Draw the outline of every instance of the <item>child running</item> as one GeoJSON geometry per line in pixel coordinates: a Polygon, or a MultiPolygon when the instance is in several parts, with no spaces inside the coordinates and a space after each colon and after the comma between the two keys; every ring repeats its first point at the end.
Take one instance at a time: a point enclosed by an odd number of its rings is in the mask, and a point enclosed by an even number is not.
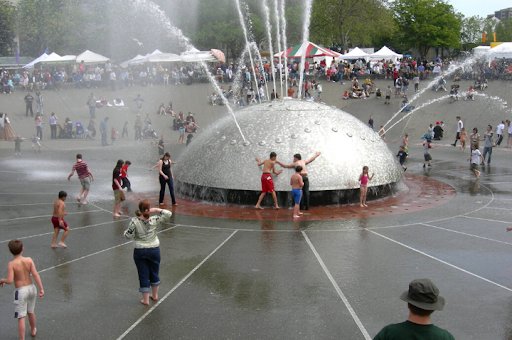
{"type": "Polygon", "coordinates": [[[372,180],[372,179],[374,175],[373,173],[370,177],[368,172],[369,170],[368,166],[363,166],[362,172],[359,179],[360,185],[360,207],[367,207],[366,203],[367,193],[367,188],[368,182],[372,180]]]}
{"type": "Polygon", "coordinates": [[[478,178],[480,177],[480,172],[478,169],[478,165],[479,165],[483,162],[482,155],[476,144],[472,144],[471,149],[471,158],[470,156],[471,170],[477,179],[478,178]]]}
{"type": "Polygon", "coordinates": [[[32,277],[37,284],[39,291],[39,296],[41,299],[44,295],[43,284],[33,261],[30,257],[25,257],[22,255],[23,251],[23,243],[19,240],[11,240],[8,244],[9,249],[14,258],[8,263],[7,272],[7,278],[0,279],[0,286],[14,283],[16,289],[14,295],[15,312],[14,316],[18,319],[18,325],[19,339],[25,339],[25,317],[28,315],[29,322],[31,330],[31,336],[35,337],[37,332],[36,323],[36,317],[34,312],[36,300],[37,290],[33,283],[32,277]]]}
{"type": "Polygon", "coordinates": [[[64,242],[68,236],[69,228],[65,220],[64,221],[64,216],[67,214],[65,208],[65,201],[67,197],[67,193],[64,191],[60,191],[58,194],[58,198],[54,202],[53,217],[52,215],[51,221],[53,225],[54,231],[52,238],[51,244],[51,248],[55,248],[59,247],[67,248],[67,246],[64,242]],[[58,235],[61,228],[63,231],[61,241],[57,244],[58,235]]]}
{"type": "Polygon", "coordinates": [[[292,187],[292,195],[294,203],[293,214],[293,218],[298,218],[304,214],[300,212],[300,205],[302,194],[302,189],[304,185],[304,182],[301,174],[302,170],[302,166],[295,166],[295,173],[291,176],[290,183],[292,187]]]}
{"type": "Polygon", "coordinates": [[[400,164],[401,165],[404,172],[408,169],[407,168],[405,165],[405,162],[408,155],[406,151],[404,146],[402,145],[399,150],[396,156],[397,156],[400,164]]]}

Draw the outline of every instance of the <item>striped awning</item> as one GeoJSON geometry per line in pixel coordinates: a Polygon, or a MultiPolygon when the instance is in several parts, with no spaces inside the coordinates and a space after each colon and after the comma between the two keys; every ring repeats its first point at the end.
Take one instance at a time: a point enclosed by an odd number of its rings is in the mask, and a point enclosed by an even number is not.
{"type": "MultiPolygon", "coordinates": [[[[286,51],[286,57],[291,58],[300,58],[304,55],[306,58],[321,57],[338,57],[342,55],[337,52],[330,50],[331,49],[321,47],[311,42],[305,42],[300,44],[299,44],[289,48],[286,51]]],[[[274,57],[285,56],[284,52],[279,53],[275,53],[274,57]]]]}

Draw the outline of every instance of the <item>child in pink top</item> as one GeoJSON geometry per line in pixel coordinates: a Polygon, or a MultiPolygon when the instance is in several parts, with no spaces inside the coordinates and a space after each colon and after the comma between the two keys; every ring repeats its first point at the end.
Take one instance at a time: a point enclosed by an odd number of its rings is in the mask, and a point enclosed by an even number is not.
{"type": "Polygon", "coordinates": [[[369,170],[368,166],[364,166],[362,170],[362,174],[361,174],[359,179],[360,185],[360,207],[367,207],[366,203],[367,191],[367,186],[369,181],[373,178],[374,174],[370,175],[368,174],[368,170],[369,170]]]}

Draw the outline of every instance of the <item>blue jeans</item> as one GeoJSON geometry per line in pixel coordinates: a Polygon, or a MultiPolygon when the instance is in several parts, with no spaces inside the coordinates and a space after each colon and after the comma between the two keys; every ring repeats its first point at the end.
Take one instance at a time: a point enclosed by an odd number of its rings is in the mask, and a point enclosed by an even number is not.
{"type": "Polygon", "coordinates": [[[491,162],[492,151],[492,147],[484,147],[483,152],[482,158],[482,162],[485,162],[486,155],[488,155],[487,164],[490,164],[491,162]]]}
{"type": "Polygon", "coordinates": [[[133,255],[134,261],[136,265],[138,273],[140,286],[139,292],[144,293],[150,292],[150,286],[156,286],[160,284],[159,274],[160,258],[160,247],[154,248],[135,248],[133,255]]]}

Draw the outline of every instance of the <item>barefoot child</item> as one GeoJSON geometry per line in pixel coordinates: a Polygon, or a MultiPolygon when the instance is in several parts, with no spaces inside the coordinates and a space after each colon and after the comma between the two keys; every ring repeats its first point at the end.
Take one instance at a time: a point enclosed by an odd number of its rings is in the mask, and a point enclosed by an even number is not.
{"type": "Polygon", "coordinates": [[[482,155],[476,144],[472,144],[471,149],[471,158],[470,156],[471,170],[477,179],[480,175],[480,171],[478,169],[478,165],[479,165],[483,162],[482,155]]]}
{"type": "Polygon", "coordinates": [[[367,191],[367,186],[369,181],[373,178],[374,174],[373,173],[370,177],[367,170],[369,170],[368,166],[364,166],[362,170],[362,174],[361,174],[359,179],[360,185],[360,207],[367,207],[366,203],[367,191]]]}
{"type": "Polygon", "coordinates": [[[37,284],[39,291],[39,296],[41,299],[44,295],[43,284],[33,261],[30,257],[22,257],[23,247],[22,241],[18,240],[11,240],[8,244],[9,249],[14,258],[8,263],[7,274],[7,278],[0,279],[0,286],[4,287],[4,284],[9,284],[14,283],[16,289],[14,294],[15,316],[18,320],[18,325],[19,339],[25,339],[25,317],[28,316],[32,337],[35,337],[37,332],[36,323],[36,317],[34,312],[36,300],[37,290],[33,283],[32,277],[37,284]]]}
{"type": "Polygon", "coordinates": [[[59,246],[65,248],[68,246],[64,242],[67,237],[69,231],[69,227],[63,217],[67,214],[65,208],[65,201],[67,197],[67,193],[64,191],[60,191],[58,194],[58,198],[54,202],[53,217],[52,215],[51,221],[53,225],[54,231],[52,238],[51,244],[51,248],[56,248],[59,246]],[[61,228],[63,231],[61,241],[57,244],[58,235],[61,228]]]}
{"type": "Polygon", "coordinates": [[[283,170],[276,171],[275,167],[277,156],[276,152],[270,152],[270,158],[266,160],[261,160],[258,158],[256,158],[257,165],[259,166],[263,165],[263,167],[261,179],[262,191],[255,206],[256,209],[263,209],[260,204],[267,193],[271,193],[274,203],[274,208],[279,209],[277,198],[274,188],[272,174],[279,175],[283,170]]]}
{"type": "Polygon", "coordinates": [[[300,212],[300,205],[302,194],[302,189],[304,185],[304,182],[301,174],[302,170],[302,166],[295,166],[295,173],[291,176],[290,183],[292,187],[292,195],[294,203],[293,214],[293,218],[297,218],[304,214],[300,212]]]}
{"type": "Polygon", "coordinates": [[[460,138],[461,150],[465,150],[466,141],[467,137],[467,133],[464,127],[462,129],[461,127],[460,138]]]}

